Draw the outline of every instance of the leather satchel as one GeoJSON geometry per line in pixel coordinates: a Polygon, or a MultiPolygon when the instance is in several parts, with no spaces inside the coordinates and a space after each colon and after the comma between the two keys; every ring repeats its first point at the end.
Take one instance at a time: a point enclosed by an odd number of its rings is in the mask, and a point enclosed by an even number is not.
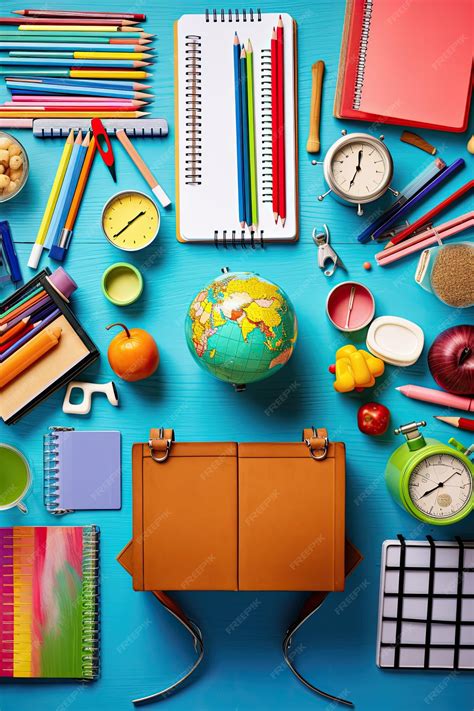
{"type": "Polygon", "coordinates": [[[350,703],[321,691],[301,676],[294,666],[289,653],[292,635],[321,605],[329,591],[343,590],[345,578],[361,560],[361,555],[345,538],[345,448],[343,443],[330,441],[325,429],[304,429],[302,441],[291,443],[175,442],[173,430],[151,430],[149,442],[133,444],[133,538],[118,556],[119,563],[132,575],[134,590],[149,591],[182,623],[192,636],[197,653],[196,661],[186,675],[166,689],[135,701],[141,703],[165,697],[182,685],[202,661],[204,650],[202,633],[166,591],[193,590],[265,590],[324,591],[313,593],[295,622],[289,627],[283,643],[284,659],[298,679],[312,690],[332,700],[350,703]]]}

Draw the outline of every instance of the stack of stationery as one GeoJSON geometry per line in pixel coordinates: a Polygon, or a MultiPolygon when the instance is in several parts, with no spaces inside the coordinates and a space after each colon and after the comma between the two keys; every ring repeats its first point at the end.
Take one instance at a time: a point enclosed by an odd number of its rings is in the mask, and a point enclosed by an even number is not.
{"type": "Polygon", "coordinates": [[[22,17],[0,17],[0,73],[6,77],[6,84],[12,95],[11,99],[0,106],[0,118],[3,126],[20,127],[22,119],[45,118],[88,118],[94,116],[105,118],[136,119],[148,114],[144,110],[153,97],[144,91],[150,86],[138,82],[148,77],[147,67],[153,63],[153,48],[149,46],[154,36],[135,26],[146,17],[140,13],[111,13],[28,9],[14,12],[22,17]]]}
{"type": "Polygon", "coordinates": [[[92,681],[98,677],[100,644],[99,625],[100,619],[99,598],[99,530],[97,526],[58,527],[29,526],[0,528],[0,678],[6,679],[31,678],[80,679],[92,681]]]}

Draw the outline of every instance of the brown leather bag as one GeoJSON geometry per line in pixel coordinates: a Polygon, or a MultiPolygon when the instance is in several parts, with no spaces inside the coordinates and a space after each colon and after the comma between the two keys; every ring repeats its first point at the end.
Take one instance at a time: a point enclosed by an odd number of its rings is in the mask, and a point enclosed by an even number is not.
{"type": "Polygon", "coordinates": [[[138,702],[162,698],[182,684],[200,663],[203,655],[202,635],[199,629],[163,590],[319,590],[309,600],[303,613],[289,629],[284,642],[285,659],[296,676],[309,688],[333,700],[341,700],[319,690],[300,676],[288,655],[291,636],[322,603],[328,591],[343,590],[345,577],[362,558],[350,543],[345,543],[345,449],[342,443],[329,441],[326,430],[304,429],[302,441],[293,443],[175,442],[172,430],[152,430],[149,442],[133,445],[133,538],[117,559],[132,576],[134,589],[151,591],[193,636],[198,656],[193,668],[181,679],[170,687],[138,702]]]}

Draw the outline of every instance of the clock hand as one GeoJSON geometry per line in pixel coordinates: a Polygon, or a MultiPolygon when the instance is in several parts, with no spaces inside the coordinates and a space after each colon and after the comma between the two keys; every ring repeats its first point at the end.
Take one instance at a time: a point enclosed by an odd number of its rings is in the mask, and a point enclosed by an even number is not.
{"type": "Polygon", "coordinates": [[[131,224],[141,216],[147,213],[144,212],[146,211],[141,211],[136,215],[120,230],[111,237],[114,238],[118,236],[124,232],[131,224]]]}
{"type": "Polygon", "coordinates": [[[355,180],[355,178],[357,174],[361,169],[360,165],[363,152],[362,150],[359,150],[358,155],[358,161],[354,175],[349,185],[349,189],[351,188],[355,180]]]}
{"type": "Polygon", "coordinates": [[[454,475],[459,474],[459,472],[455,472],[449,476],[444,482],[439,482],[436,486],[429,490],[419,497],[418,496],[418,500],[428,495],[437,489],[443,487],[446,483],[446,482],[450,480],[454,475]]]}

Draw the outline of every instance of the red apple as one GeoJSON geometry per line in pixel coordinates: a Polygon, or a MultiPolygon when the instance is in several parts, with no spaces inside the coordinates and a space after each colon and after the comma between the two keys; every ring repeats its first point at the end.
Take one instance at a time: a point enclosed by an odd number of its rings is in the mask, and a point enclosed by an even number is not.
{"type": "Polygon", "coordinates": [[[387,407],[379,403],[374,402],[370,402],[361,406],[358,411],[357,420],[359,430],[363,433],[367,435],[375,436],[384,434],[386,432],[389,425],[390,417],[390,412],[387,407]]]}

